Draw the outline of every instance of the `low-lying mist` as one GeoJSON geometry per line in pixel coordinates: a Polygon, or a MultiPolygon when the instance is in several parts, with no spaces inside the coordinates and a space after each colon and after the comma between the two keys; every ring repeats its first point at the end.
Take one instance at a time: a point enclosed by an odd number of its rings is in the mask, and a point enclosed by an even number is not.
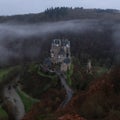
{"type": "Polygon", "coordinates": [[[79,31],[83,32],[89,29],[90,30],[99,28],[98,27],[98,21],[96,20],[70,20],[72,21],[68,20],[70,21],[64,21],[56,22],[36,24],[15,24],[11,23],[13,24],[8,23],[0,24],[0,36],[3,38],[7,36],[5,35],[10,35],[16,37],[14,36],[19,37],[29,37],[34,35],[35,36],[47,36],[45,35],[57,32],[79,32],[79,31]]]}
{"type": "MultiPolygon", "coordinates": [[[[50,41],[51,39],[56,37],[58,38],[62,36],[63,34],[63,38],[67,38],[69,39],[69,35],[73,36],[71,35],[78,36],[75,38],[79,40],[78,41],[80,40],[80,35],[82,35],[87,36],[90,31],[93,37],[94,36],[94,32],[92,34],[92,30],[98,33],[98,35],[104,32],[104,28],[105,30],[107,25],[108,29],[110,27],[113,31],[113,38],[111,38],[115,41],[115,45],[116,45],[120,46],[119,37],[116,36],[119,36],[119,26],[116,30],[113,22],[112,24],[107,22],[102,22],[98,20],[68,20],[70,21],[51,22],[47,23],[31,24],[24,24],[8,23],[0,24],[0,65],[12,64],[10,63],[14,61],[15,61],[19,63],[20,62],[40,59],[41,53],[43,54],[43,52],[48,52],[50,51],[45,51],[43,47],[44,46],[48,47],[48,43],[50,48],[50,41]]],[[[72,38],[72,37],[70,38],[71,40],[72,38]]],[[[72,43],[74,42],[73,40],[72,43]]],[[[87,48],[87,43],[86,46],[87,48]]]]}

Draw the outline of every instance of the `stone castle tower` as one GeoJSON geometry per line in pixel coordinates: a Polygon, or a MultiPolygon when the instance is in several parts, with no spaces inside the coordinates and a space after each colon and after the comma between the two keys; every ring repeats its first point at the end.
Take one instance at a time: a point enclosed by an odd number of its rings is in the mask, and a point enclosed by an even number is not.
{"type": "Polygon", "coordinates": [[[70,41],[66,40],[68,39],[61,39],[63,40],[59,39],[55,39],[52,41],[50,53],[51,55],[51,62],[54,64],[60,64],[60,70],[64,72],[65,72],[70,69],[71,61],[70,45],[70,41]]]}

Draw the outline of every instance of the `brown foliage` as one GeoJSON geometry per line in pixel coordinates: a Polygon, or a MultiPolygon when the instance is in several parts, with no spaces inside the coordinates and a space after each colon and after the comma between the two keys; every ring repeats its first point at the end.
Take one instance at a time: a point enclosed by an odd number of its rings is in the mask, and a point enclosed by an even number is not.
{"type": "MultiPolygon", "coordinates": [[[[43,114],[52,113],[55,117],[56,119],[53,120],[86,120],[80,116],[82,116],[89,120],[93,119],[95,120],[99,119],[106,120],[118,120],[120,117],[120,93],[120,88],[119,84],[120,76],[120,69],[118,66],[117,68],[113,68],[110,72],[96,80],[91,83],[89,88],[88,91],[80,92],[82,91],[75,93],[72,99],[69,103],[65,108],[59,108],[61,101],[58,100],[60,102],[56,102],[58,99],[54,100],[50,98],[50,95],[54,94],[56,95],[60,92],[58,91],[57,93],[55,89],[45,93],[42,97],[43,98],[41,102],[33,107],[33,109],[27,114],[23,120],[37,120],[37,116],[41,114],[43,114]],[[47,109],[47,110],[45,109],[46,107],[47,109]]],[[[61,92],[61,97],[64,93],[65,92],[61,92]]],[[[49,120],[51,119],[47,119],[45,120],[49,120]]]]}
{"type": "Polygon", "coordinates": [[[82,117],[81,117],[78,115],[77,114],[73,115],[69,114],[65,114],[64,116],[58,118],[58,120],[86,120],[82,117]]]}

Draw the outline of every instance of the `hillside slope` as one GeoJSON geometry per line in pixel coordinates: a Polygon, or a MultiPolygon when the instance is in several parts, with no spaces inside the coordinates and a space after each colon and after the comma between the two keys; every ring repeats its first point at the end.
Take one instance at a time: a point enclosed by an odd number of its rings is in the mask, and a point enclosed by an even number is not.
{"type": "Polygon", "coordinates": [[[88,9],[80,8],[76,8],[72,9],[74,8],[60,7],[62,8],[57,7],[56,8],[52,8],[48,9],[44,12],[36,14],[28,14],[22,15],[6,16],[1,16],[0,19],[0,23],[10,22],[13,23],[35,23],[52,21],[61,21],[65,20],[82,19],[94,19],[111,20],[120,21],[120,15],[119,10],[109,9],[103,10],[105,9],[88,9]]]}
{"type": "MultiPolygon", "coordinates": [[[[120,118],[120,102],[119,104],[120,98],[120,68],[118,67],[119,68],[114,68],[108,73],[107,73],[101,77],[94,81],[89,85],[89,89],[86,91],[82,92],[80,91],[75,93],[74,97],[73,98],[69,104],[63,109],[58,109],[57,107],[58,105],[48,97],[50,97],[50,94],[47,98],[43,98],[41,102],[40,102],[34,106],[33,107],[31,111],[27,114],[23,120],[38,120],[42,119],[47,120],[68,120],[66,119],[74,120],[75,118],[71,115],[76,116],[76,119],[77,120],[81,120],[84,118],[80,117],[79,116],[79,115],[82,116],[88,120],[119,120],[120,118]],[[50,108],[55,105],[56,107],[56,109],[50,109],[50,108]],[[47,108],[49,108],[48,110],[47,112],[47,108]],[[42,109],[46,109],[45,111],[42,109]]],[[[47,93],[43,93],[46,94],[47,96],[47,93]]]]}

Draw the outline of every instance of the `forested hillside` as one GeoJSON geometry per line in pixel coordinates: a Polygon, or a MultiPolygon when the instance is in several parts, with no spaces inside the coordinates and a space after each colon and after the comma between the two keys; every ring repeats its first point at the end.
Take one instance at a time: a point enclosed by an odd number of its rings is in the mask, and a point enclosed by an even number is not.
{"type": "Polygon", "coordinates": [[[119,10],[105,9],[107,10],[99,9],[92,9],[59,7],[57,8],[50,8],[41,13],[36,14],[32,14],[8,16],[1,16],[0,19],[0,120],[16,120],[20,119],[27,120],[119,120],[120,118],[120,55],[120,14],[119,10]],[[50,57],[50,50],[53,39],[67,39],[70,41],[71,63],[69,70],[62,72],[57,69],[60,65],[58,64],[53,64],[52,68],[46,65],[44,60],[50,57]]]}
{"type": "Polygon", "coordinates": [[[68,38],[71,42],[71,49],[72,55],[79,59],[82,62],[86,63],[87,59],[91,59],[96,64],[107,65],[108,67],[115,63],[115,64],[119,62],[119,50],[120,52],[119,45],[120,45],[119,41],[120,37],[119,38],[120,21],[119,23],[120,18],[120,14],[118,10],[111,10],[93,9],[73,8],[75,9],[62,7],[63,8],[55,8],[47,9],[45,12],[37,14],[20,15],[10,16],[1,16],[0,19],[1,25],[0,29],[1,33],[0,37],[1,41],[1,53],[2,57],[1,62],[1,66],[6,65],[16,64],[27,61],[28,62],[32,60],[39,61],[43,58],[49,54],[49,49],[52,39],[57,38],[68,38]],[[5,53],[10,54],[6,56],[5,53]],[[13,61],[14,59],[14,63],[12,63],[13,61]]]}
{"type": "Polygon", "coordinates": [[[82,8],[74,8],[60,7],[62,8],[56,7],[58,8],[52,8],[45,10],[46,11],[41,13],[35,14],[28,14],[22,15],[6,16],[1,16],[0,18],[0,22],[2,23],[7,22],[11,22],[15,23],[13,22],[26,23],[31,23],[42,22],[53,21],[51,22],[56,21],[64,20],[79,19],[94,19],[111,20],[120,21],[120,14],[119,10],[109,9],[104,10],[102,9],[85,9],[81,7],[82,8]]]}

